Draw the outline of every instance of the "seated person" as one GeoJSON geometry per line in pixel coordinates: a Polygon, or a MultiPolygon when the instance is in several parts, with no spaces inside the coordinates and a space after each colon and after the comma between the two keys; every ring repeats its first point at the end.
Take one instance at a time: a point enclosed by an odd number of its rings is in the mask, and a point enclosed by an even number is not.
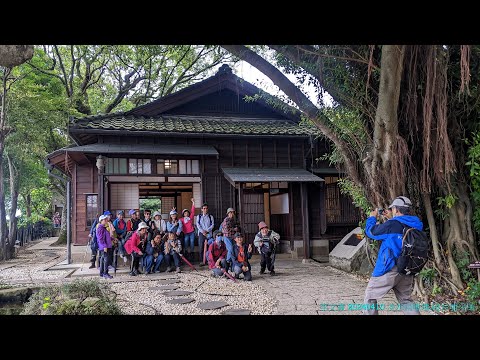
{"type": "Polygon", "coordinates": [[[176,273],[181,273],[180,266],[180,258],[179,254],[181,253],[182,248],[181,243],[177,236],[175,232],[169,232],[167,242],[166,240],[164,250],[165,256],[165,260],[167,264],[167,268],[166,272],[174,271],[171,266],[172,256],[176,269],[176,273]]]}
{"type": "Polygon", "coordinates": [[[143,265],[145,270],[145,274],[147,274],[159,272],[160,266],[164,258],[164,241],[162,241],[162,237],[157,230],[154,239],[147,243],[145,250],[145,254],[143,260],[143,265]],[[152,272],[153,266],[154,268],[152,272]]]}
{"type": "Polygon", "coordinates": [[[212,275],[217,277],[222,276],[226,268],[226,261],[227,251],[225,243],[222,240],[222,235],[220,231],[216,231],[216,236],[214,241],[209,245],[208,252],[208,266],[212,271],[212,275]]]}
{"type": "Polygon", "coordinates": [[[143,251],[139,248],[143,247],[144,240],[147,235],[147,230],[148,226],[143,222],[138,225],[138,228],[129,239],[125,242],[125,249],[127,253],[132,256],[132,260],[130,275],[133,276],[140,274],[139,268],[140,260],[143,256],[143,251]]]}
{"type": "Polygon", "coordinates": [[[235,245],[233,246],[232,253],[233,269],[235,273],[235,278],[239,279],[239,275],[243,273],[245,281],[252,281],[251,270],[251,266],[248,260],[252,255],[252,244],[248,245],[244,244],[244,238],[241,233],[237,233],[234,235],[235,245]]]}
{"type": "MultiPolygon", "coordinates": [[[[206,261],[207,266],[208,264],[209,252],[209,248],[210,246],[218,236],[220,236],[223,243],[223,235],[221,231],[222,230],[217,230],[215,231],[214,231],[212,236],[207,238],[207,243],[205,255],[206,261]]],[[[227,252],[228,254],[228,250],[227,248],[227,252]]]]}

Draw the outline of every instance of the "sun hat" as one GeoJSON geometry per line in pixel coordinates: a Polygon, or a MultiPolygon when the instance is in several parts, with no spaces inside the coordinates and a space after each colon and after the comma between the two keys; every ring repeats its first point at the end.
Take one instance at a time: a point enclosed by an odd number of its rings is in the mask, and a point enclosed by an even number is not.
{"type": "Polygon", "coordinates": [[[138,230],[140,230],[144,228],[149,228],[149,227],[145,222],[141,222],[138,226],[138,230]]]}

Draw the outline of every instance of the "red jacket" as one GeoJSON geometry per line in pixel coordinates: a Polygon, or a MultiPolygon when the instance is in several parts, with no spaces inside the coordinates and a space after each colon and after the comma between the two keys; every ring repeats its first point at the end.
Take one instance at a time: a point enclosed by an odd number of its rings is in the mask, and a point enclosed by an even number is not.
{"type": "Polygon", "coordinates": [[[225,243],[223,241],[220,243],[220,247],[217,247],[214,240],[209,246],[208,251],[209,251],[208,260],[209,269],[214,269],[216,261],[220,258],[225,259],[227,255],[227,251],[225,243]]]}
{"type": "Polygon", "coordinates": [[[135,231],[132,236],[128,239],[124,246],[128,254],[130,254],[134,251],[137,253],[141,252],[141,251],[138,247],[139,244],[141,239],[140,238],[140,234],[136,231],[135,231]]]}
{"type": "Polygon", "coordinates": [[[185,217],[180,218],[180,222],[181,221],[183,226],[183,230],[182,230],[184,234],[188,234],[194,231],[194,217],[195,207],[193,203],[190,211],[190,216],[187,221],[185,217]]]}

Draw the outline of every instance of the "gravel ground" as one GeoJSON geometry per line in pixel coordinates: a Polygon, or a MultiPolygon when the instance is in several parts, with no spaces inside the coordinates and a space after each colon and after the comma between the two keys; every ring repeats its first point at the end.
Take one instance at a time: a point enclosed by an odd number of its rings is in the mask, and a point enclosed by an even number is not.
{"type": "Polygon", "coordinates": [[[260,314],[265,315],[274,313],[277,305],[276,300],[267,294],[266,290],[254,282],[246,282],[242,280],[236,282],[223,278],[215,278],[208,276],[209,272],[205,271],[204,274],[190,273],[184,273],[178,274],[179,283],[175,284],[179,290],[193,291],[193,293],[184,297],[196,300],[188,304],[167,304],[166,301],[177,297],[165,296],[161,290],[149,290],[150,287],[162,286],[160,281],[143,281],[111,284],[111,289],[118,294],[117,300],[124,314],[141,315],[153,314],[176,315],[217,315],[228,309],[249,309],[252,315],[260,314]],[[199,303],[207,301],[226,301],[229,305],[216,310],[203,310],[197,307],[199,303]]]}
{"type": "Polygon", "coordinates": [[[8,284],[20,280],[31,280],[32,283],[36,285],[42,280],[50,280],[63,278],[72,270],[55,270],[43,271],[48,267],[58,263],[58,257],[66,251],[63,250],[50,250],[42,250],[36,251],[24,250],[11,262],[4,263],[5,266],[9,263],[16,264],[12,267],[0,268],[0,283],[8,284]],[[49,254],[48,256],[44,254],[49,254]]]}

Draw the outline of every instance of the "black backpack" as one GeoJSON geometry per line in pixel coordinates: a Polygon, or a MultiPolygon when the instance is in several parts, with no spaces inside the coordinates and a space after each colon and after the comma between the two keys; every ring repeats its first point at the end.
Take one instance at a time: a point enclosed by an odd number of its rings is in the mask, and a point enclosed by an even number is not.
{"type": "Polygon", "coordinates": [[[430,241],[425,232],[417,229],[405,226],[403,233],[402,246],[401,253],[397,260],[397,264],[398,272],[407,275],[415,276],[420,272],[428,260],[430,249],[430,241]]]}

